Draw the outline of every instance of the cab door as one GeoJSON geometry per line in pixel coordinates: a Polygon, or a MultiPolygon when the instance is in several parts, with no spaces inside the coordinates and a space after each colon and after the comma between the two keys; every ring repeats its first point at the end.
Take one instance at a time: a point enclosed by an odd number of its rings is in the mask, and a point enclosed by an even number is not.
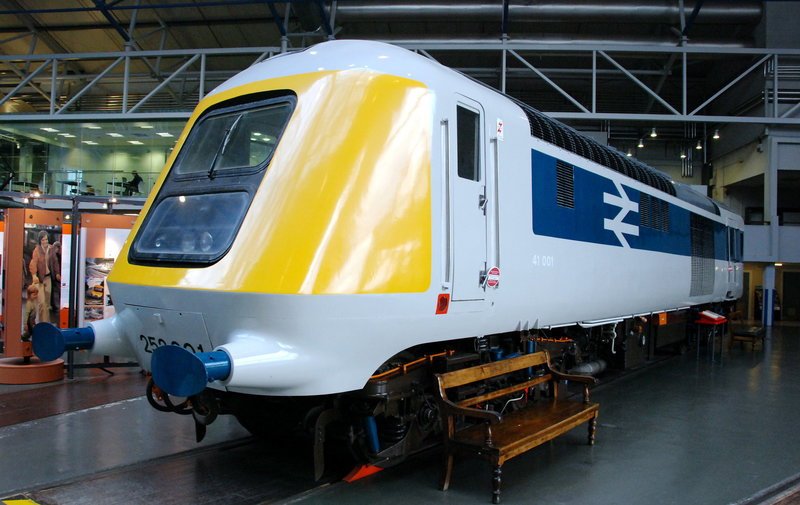
{"type": "Polygon", "coordinates": [[[478,103],[459,96],[456,101],[455,120],[455,128],[451,128],[450,159],[456,161],[449,167],[453,204],[453,300],[483,300],[485,292],[484,284],[487,258],[487,199],[484,157],[484,115],[478,103]]]}

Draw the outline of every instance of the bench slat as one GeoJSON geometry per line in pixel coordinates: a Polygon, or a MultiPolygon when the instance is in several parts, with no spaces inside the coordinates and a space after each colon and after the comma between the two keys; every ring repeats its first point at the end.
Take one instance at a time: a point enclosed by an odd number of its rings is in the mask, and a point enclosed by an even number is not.
{"type": "MultiPolygon", "coordinates": [[[[596,415],[599,405],[595,403],[584,403],[571,400],[559,400],[555,402],[544,402],[527,407],[504,416],[501,424],[495,426],[492,433],[493,449],[499,452],[504,460],[510,459],[515,456],[547,441],[585,422],[596,415]]],[[[483,447],[485,442],[485,427],[481,424],[475,424],[456,433],[454,439],[457,443],[470,445],[476,447],[483,447]]]]}
{"type": "Polygon", "coordinates": [[[537,352],[473,367],[446,373],[439,375],[439,381],[440,387],[446,389],[502,375],[525,368],[537,366],[547,363],[547,352],[537,352]]]}
{"type": "Polygon", "coordinates": [[[550,380],[552,379],[552,374],[548,374],[527,381],[481,395],[469,398],[456,402],[456,405],[463,407],[475,405],[487,401],[509,395],[515,392],[524,390],[550,380]]]}

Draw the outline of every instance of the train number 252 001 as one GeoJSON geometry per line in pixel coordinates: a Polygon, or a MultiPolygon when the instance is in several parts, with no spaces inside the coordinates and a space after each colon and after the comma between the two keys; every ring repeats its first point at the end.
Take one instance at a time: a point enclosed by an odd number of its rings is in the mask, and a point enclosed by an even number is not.
{"type": "Polygon", "coordinates": [[[174,341],[168,343],[164,339],[151,336],[140,335],[139,338],[144,345],[144,352],[151,353],[158,347],[169,345],[176,345],[184,348],[193,353],[200,352],[205,352],[201,344],[197,344],[196,347],[189,343],[181,343],[174,341]]]}

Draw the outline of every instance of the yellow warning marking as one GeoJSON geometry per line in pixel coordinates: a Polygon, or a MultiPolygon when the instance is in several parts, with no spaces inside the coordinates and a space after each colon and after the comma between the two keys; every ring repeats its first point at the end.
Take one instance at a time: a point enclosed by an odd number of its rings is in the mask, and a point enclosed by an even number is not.
{"type": "Polygon", "coordinates": [[[7,500],[2,500],[1,504],[8,505],[39,505],[39,504],[29,499],[5,499],[7,500]]]}

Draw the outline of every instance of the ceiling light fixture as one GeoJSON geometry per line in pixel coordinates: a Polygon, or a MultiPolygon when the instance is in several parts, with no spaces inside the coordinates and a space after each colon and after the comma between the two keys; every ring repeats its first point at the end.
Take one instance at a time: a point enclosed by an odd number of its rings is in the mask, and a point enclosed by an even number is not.
{"type": "Polygon", "coordinates": [[[644,147],[643,138],[640,138],[637,146],[638,148],[642,148],[644,147]]]}
{"type": "Polygon", "coordinates": [[[700,140],[699,139],[695,148],[697,150],[702,150],[703,148],[702,144],[700,140]]]}
{"type": "Polygon", "coordinates": [[[687,158],[687,154],[683,151],[681,151],[680,156],[681,159],[685,159],[687,158]]]}
{"type": "Polygon", "coordinates": [[[719,131],[720,130],[716,129],[712,137],[715,141],[716,140],[720,139],[720,136],[719,131]]]}
{"type": "Polygon", "coordinates": [[[654,126],[651,130],[650,135],[651,138],[656,138],[657,136],[656,128],[654,126]]]}
{"type": "Polygon", "coordinates": [[[633,155],[632,150],[629,148],[627,151],[626,156],[628,157],[632,157],[633,155]]]}

